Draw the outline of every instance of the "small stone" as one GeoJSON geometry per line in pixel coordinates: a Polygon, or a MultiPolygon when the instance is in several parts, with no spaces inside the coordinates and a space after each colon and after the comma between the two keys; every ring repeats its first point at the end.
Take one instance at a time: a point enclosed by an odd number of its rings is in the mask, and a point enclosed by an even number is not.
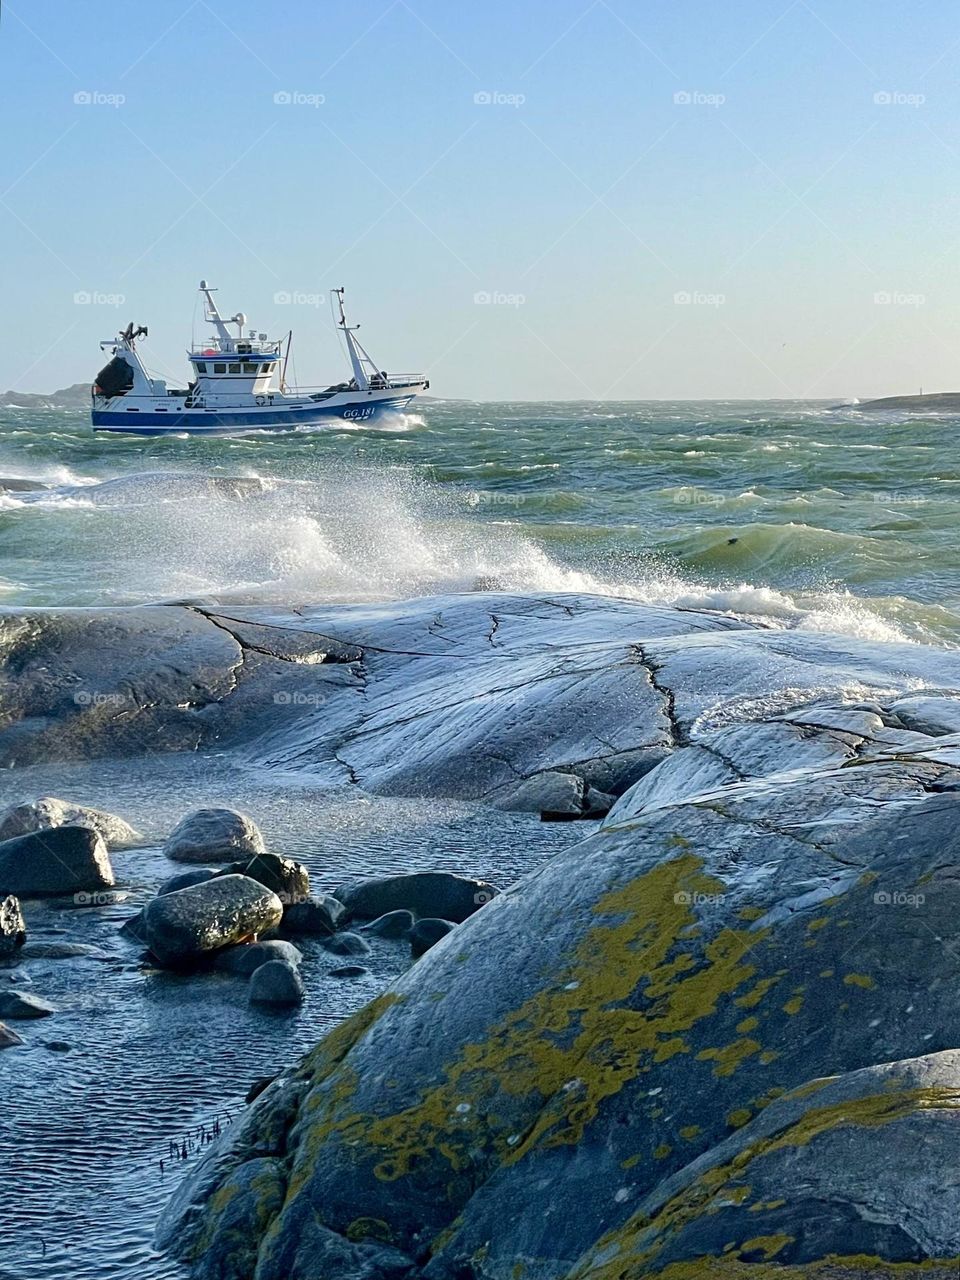
{"type": "Polygon", "coordinates": [[[21,951],[26,940],[26,926],[19,899],[11,895],[0,900],[0,958],[8,958],[21,951]]]}
{"type": "Polygon", "coordinates": [[[12,1047],[23,1044],[25,1040],[13,1030],[0,1021],[0,1049],[12,1047]]]}
{"type": "Polygon", "coordinates": [[[346,965],[330,970],[327,976],[335,978],[348,978],[361,977],[370,973],[370,970],[363,966],[357,965],[346,965]]]}
{"type": "Polygon", "coordinates": [[[310,891],[309,872],[305,866],[293,859],[270,853],[261,853],[226,866],[219,874],[224,875],[236,874],[248,876],[275,892],[286,908],[307,902],[310,891]]]}
{"type": "Polygon", "coordinates": [[[109,955],[95,945],[61,941],[46,942],[36,941],[26,944],[19,954],[25,959],[44,959],[91,958],[105,961],[110,959],[109,955]]]}
{"type": "Polygon", "coordinates": [[[260,1003],[281,1006],[289,1006],[301,1003],[304,997],[304,988],[298,972],[293,966],[283,960],[271,960],[256,969],[250,978],[249,999],[251,1003],[260,1003]]]}
{"type": "Polygon", "coordinates": [[[453,922],[437,918],[423,918],[416,923],[410,934],[411,953],[415,957],[419,957],[457,927],[453,922]]]}
{"type": "Polygon", "coordinates": [[[361,931],[372,936],[388,939],[400,939],[407,938],[415,923],[415,918],[410,911],[402,909],[386,913],[366,925],[361,926],[361,931]]]}
{"type": "Polygon", "coordinates": [[[203,883],[219,875],[217,869],[198,867],[175,874],[164,881],[156,892],[156,896],[160,896],[199,884],[203,883]]]}
{"type": "Polygon", "coordinates": [[[214,963],[216,969],[246,976],[250,975],[258,968],[269,961],[278,960],[285,961],[295,967],[302,961],[302,953],[289,942],[278,940],[270,940],[261,942],[232,945],[217,953],[214,963]]]}
{"type": "Polygon", "coordinates": [[[333,934],[345,912],[345,906],[335,898],[327,894],[314,894],[307,900],[286,907],[283,920],[283,931],[298,934],[323,936],[333,934]]]}
{"type": "Polygon", "coordinates": [[[370,953],[372,949],[365,939],[352,932],[343,932],[322,940],[321,945],[330,953],[343,956],[352,955],[361,955],[370,953]]]}
{"type": "Polygon", "coordinates": [[[417,916],[448,919],[458,923],[466,919],[499,892],[494,886],[484,881],[446,872],[422,872],[394,876],[357,879],[342,886],[335,894],[351,914],[359,918],[373,920],[394,910],[405,909],[417,916]]]}
{"type": "Polygon", "coordinates": [[[56,1012],[55,1007],[40,997],[24,992],[4,990],[0,992],[0,1018],[23,1019],[30,1019],[46,1017],[56,1012]]]}

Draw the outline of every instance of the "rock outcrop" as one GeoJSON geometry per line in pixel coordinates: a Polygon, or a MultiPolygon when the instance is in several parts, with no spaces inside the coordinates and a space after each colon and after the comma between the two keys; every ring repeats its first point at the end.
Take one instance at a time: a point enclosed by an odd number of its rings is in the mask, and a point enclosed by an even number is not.
{"type": "Polygon", "coordinates": [[[115,884],[115,876],[103,838],[89,826],[58,826],[47,830],[16,837],[0,842],[0,894],[13,894],[26,897],[59,895],[109,888],[115,884]]]}
{"type": "Polygon", "coordinates": [[[8,959],[22,951],[26,940],[26,926],[20,902],[15,896],[10,895],[0,900],[0,959],[8,959]]]}
{"type": "MultiPolygon", "coordinates": [[[[277,1085],[291,1102],[290,1122],[277,1133],[252,1112],[195,1177],[215,1180],[215,1193],[201,1205],[197,1183],[183,1192],[197,1221],[179,1217],[181,1251],[202,1261],[236,1187],[250,1187],[246,1148],[270,1157],[281,1209],[263,1209],[263,1228],[246,1236],[258,1280],[313,1280],[304,1238],[324,1247],[387,1249],[423,1280],[614,1280],[826,1276],[834,1258],[845,1280],[875,1275],[863,1260],[932,1267],[960,1254],[952,1204],[938,1206],[931,1187],[958,1167],[949,1145],[960,1121],[960,1054],[954,1052],[960,1015],[960,961],[950,943],[960,902],[960,739],[906,737],[890,711],[837,728],[841,710],[824,708],[805,717],[803,736],[793,720],[741,728],[730,780],[679,770],[672,779],[646,775],[599,831],[492,901],[456,930],[456,944],[430,949],[397,984],[327,1039],[277,1085]],[[790,735],[802,743],[807,765],[780,771],[790,735]],[[852,748],[874,732],[869,754],[852,748]]],[[[343,1275],[364,1274],[353,1256],[343,1275]]]]}

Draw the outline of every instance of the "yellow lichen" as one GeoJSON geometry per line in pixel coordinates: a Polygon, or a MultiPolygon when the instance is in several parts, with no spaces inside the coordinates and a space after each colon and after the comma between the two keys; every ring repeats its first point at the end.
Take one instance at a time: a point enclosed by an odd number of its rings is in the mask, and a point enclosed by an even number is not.
{"type": "Polygon", "coordinates": [[[869,989],[875,987],[875,982],[873,978],[868,975],[853,973],[848,973],[843,980],[844,984],[850,986],[856,986],[865,989],[869,989]]]}

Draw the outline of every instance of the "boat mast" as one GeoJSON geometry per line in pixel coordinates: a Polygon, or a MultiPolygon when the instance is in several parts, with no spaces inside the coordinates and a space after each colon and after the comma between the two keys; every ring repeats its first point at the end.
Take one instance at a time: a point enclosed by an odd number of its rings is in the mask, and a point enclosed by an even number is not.
{"type": "Polygon", "coordinates": [[[344,286],[331,290],[337,297],[339,308],[339,317],[338,326],[344,334],[348,349],[349,356],[355,379],[360,390],[369,390],[370,381],[363,363],[363,356],[372,364],[369,357],[354,337],[354,333],[360,326],[348,326],[346,319],[344,307],[344,286]]]}
{"type": "MultiPolygon", "coordinates": [[[[231,351],[234,340],[219,312],[212,295],[215,290],[202,279],[199,287],[205,299],[205,321],[215,327],[224,351],[231,351]]],[[[247,318],[242,313],[238,313],[231,317],[229,323],[236,323],[238,327],[238,336],[242,338],[242,327],[247,318]]]]}

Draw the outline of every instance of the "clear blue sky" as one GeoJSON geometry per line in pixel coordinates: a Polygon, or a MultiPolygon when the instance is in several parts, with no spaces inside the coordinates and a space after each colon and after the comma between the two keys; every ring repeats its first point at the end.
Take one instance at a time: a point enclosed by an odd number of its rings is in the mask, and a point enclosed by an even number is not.
{"type": "Polygon", "coordinates": [[[960,9],[945,0],[741,0],[733,6],[698,0],[493,0],[469,5],[443,0],[283,0],[164,0],[155,4],[14,0],[0,18],[0,227],[4,261],[0,388],[43,389],[90,379],[98,367],[97,343],[130,319],[151,326],[145,353],[157,371],[182,381],[198,279],[215,281],[225,310],[241,309],[271,334],[292,327],[300,381],[324,381],[343,373],[328,310],[311,299],[342,283],[374,357],[391,371],[430,369],[436,394],[485,398],[841,396],[959,388],[958,257],[960,250],[960,9]]]}

